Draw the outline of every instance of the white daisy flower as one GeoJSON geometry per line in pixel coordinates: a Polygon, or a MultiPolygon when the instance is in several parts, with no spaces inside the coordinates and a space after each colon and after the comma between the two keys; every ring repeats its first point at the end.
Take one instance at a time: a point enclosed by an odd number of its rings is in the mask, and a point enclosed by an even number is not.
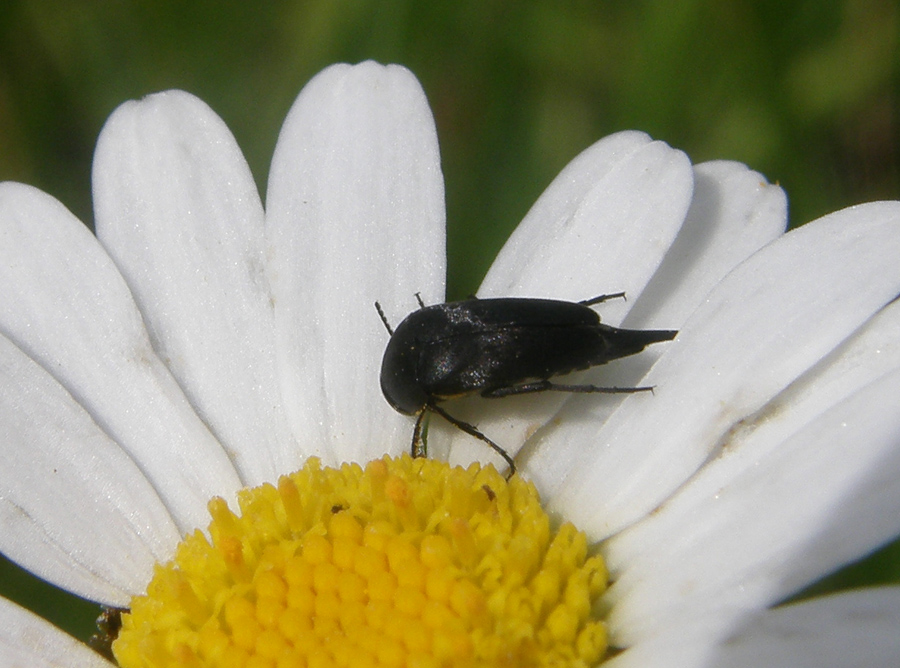
{"type": "MultiPolygon", "coordinates": [[[[679,331],[678,338],[584,375],[597,385],[653,385],[654,394],[515,397],[498,401],[461,399],[453,411],[515,454],[520,473],[507,485],[491,468],[450,469],[434,460],[502,462],[482,443],[431,420],[430,460],[376,459],[408,450],[413,422],[383,401],[377,378],[387,335],[372,304],[378,299],[393,324],[416,307],[415,292],[428,304],[442,302],[445,269],[443,188],[434,123],[418,81],[402,67],[368,64],[329,67],[305,87],[285,122],[273,160],[265,211],[238,146],[220,119],[198,99],[175,90],[125,104],[112,115],[99,139],[93,170],[96,238],[55,199],[23,184],[0,183],[0,551],[41,577],[92,601],[133,610],[115,652],[122,665],[293,665],[297,651],[315,665],[480,665],[562,659],[575,666],[890,665],[900,651],[900,588],[886,587],[775,607],[802,588],[900,534],[900,275],[900,202],[871,203],[837,212],[787,234],[784,192],[739,163],[692,164],[684,154],[637,132],[620,133],[597,142],[565,168],[505,245],[478,294],[578,300],[622,290],[628,299],[598,306],[607,324],[679,331]],[[534,512],[527,479],[534,483],[560,534],[534,512]],[[513,526],[513,538],[499,538],[492,522],[513,526]],[[411,548],[396,536],[409,525],[416,537],[411,548]]],[[[0,666],[102,666],[107,662],[30,613],[5,600],[0,605],[0,666]]]]}

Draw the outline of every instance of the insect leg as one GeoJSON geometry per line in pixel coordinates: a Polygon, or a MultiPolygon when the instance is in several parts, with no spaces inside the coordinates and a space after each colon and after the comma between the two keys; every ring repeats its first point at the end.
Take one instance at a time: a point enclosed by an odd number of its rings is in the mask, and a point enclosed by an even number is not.
{"type": "Polygon", "coordinates": [[[579,301],[578,303],[582,305],[588,306],[614,299],[620,298],[624,300],[626,299],[625,292],[600,295],[590,299],[579,301]]]}
{"type": "Polygon", "coordinates": [[[547,391],[554,391],[578,393],[593,393],[628,394],[648,391],[652,392],[654,388],[650,386],[638,387],[604,387],[592,385],[569,385],[552,383],[546,380],[524,384],[497,388],[483,392],[481,396],[488,398],[498,398],[516,395],[536,393],[547,391]]]}
{"type": "Polygon", "coordinates": [[[450,415],[436,404],[428,404],[427,409],[439,414],[447,421],[461,430],[478,439],[483,441],[502,457],[507,463],[510,468],[506,477],[508,481],[516,472],[516,466],[514,461],[505,450],[482,433],[477,428],[450,415]]]}
{"type": "Polygon", "coordinates": [[[411,457],[415,458],[427,456],[427,448],[422,434],[423,428],[423,424],[426,414],[426,410],[423,410],[418,413],[413,433],[411,448],[411,457]]]}

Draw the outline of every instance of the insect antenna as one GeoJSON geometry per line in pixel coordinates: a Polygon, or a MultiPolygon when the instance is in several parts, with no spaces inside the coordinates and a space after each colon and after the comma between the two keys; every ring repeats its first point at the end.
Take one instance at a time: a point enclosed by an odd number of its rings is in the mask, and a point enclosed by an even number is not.
{"type": "Polygon", "coordinates": [[[393,336],[394,332],[385,315],[378,301],[375,301],[375,307],[383,323],[389,334],[389,335],[393,336]]]}

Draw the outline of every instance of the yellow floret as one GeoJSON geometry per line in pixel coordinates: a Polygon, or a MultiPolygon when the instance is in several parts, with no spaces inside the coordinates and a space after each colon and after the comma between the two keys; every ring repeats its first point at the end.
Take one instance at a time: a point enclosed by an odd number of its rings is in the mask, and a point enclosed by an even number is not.
{"type": "Polygon", "coordinates": [[[508,482],[491,467],[453,468],[441,462],[405,456],[331,469],[312,459],[301,470],[272,484],[240,491],[236,515],[221,498],[211,500],[208,534],[197,532],[185,538],[170,563],[158,566],[145,596],[135,597],[113,650],[122,668],[204,667],[267,668],[407,666],[413,668],[567,666],[593,666],[606,654],[606,625],[591,616],[608,577],[601,557],[589,555],[585,536],[566,523],[554,533],[533,486],[516,477],[508,482]]]}

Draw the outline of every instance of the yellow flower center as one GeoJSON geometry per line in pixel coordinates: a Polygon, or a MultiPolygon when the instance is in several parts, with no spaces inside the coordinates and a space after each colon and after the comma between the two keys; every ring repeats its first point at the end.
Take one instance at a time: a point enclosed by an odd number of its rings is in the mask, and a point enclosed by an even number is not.
{"type": "Polygon", "coordinates": [[[593,604],[606,587],[607,571],[600,556],[588,556],[586,536],[567,523],[554,533],[534,486],[516,477],[508,482],[491,467],[453,468],[441,462],[404,456],[330,469],[311,458],[301,471],[239,494],[240,515],[234,515],[220,497],[210,501],[209,537],[198,530],[180,544],[172,562],[157,566],[146,595],[135,598],[112,650],[122,668],[178,666],[246,667],[250,668],[407,666],[421,668],[468,666],[592,666],[606,651],[605,624],[592,617],[593,604]]]}

